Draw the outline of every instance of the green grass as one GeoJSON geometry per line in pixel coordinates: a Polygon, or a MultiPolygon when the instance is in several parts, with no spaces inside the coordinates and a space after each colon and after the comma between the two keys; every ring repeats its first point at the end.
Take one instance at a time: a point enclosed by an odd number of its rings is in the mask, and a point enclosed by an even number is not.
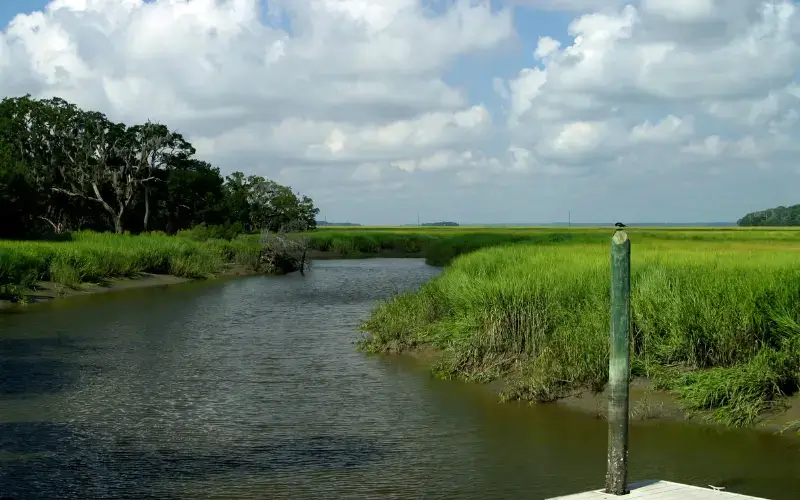
{"type": "MultiPolygon", "coordinates": [[[[414,292],[400,295],[380,305],[363,327],[367,334],[360,348],[376,352],[433,346],[444,354],[434,369],[439,376],[483,382],[506,376],[512,382],[504,398],[552,401],[584,387],[599,391],[606,384],[608,365],[609,253],[610,228],[459,227],[455,228],[359,228],[323,228],[310,234],[312,249],[348,257],[390,254],[424,256],[430,264],[448,265],[443,274],[414,292]]],[[[800,229],[760,228],[630,228],[633,245],[632,364],[634,375],[650,377],[660,387],[674,392],[687,411],[702,414],[729,425],[749,425],[799,387],[800,369],[800,229]]],[[[38,281],[54,281],[68,287],[146,272],[201,278],[222,271],[230,262],[251,267],[258,265],[259,235],[241,235],[231,240],[209,239],[213,234],[196,230],[177,237],[154,233],[135,237],[81,232],[62,242],[0,241],[0,295],[16,298],[38,281]]]]}
{"type": "MultiPolygon", "coordinates": [[[[362,257],[383,253],[425,257],[430,265],[445,266],[459,255],[483,248],[525,242],[542,245],[565,244],[605,244],[609,237],[609,228],[517,227],[368,227],[323,227],[311,233],[311,246],[313,250],[328,252],[345,257],[362,257]]],[[[795,243],[800,250],[800,228],[657,228],[630,229],[631,234],[640,239],[652,242],[699,242],[720,243],[735,242],[739,243],[750,242],[754,249],[770,250],[776,241],[788,244],[795,243]]]]}
{"type": "Polygon", "coordinates": [[[313,250],[328,252],[346,257],[362,257],[384,253],[412,256],[423,256],[429,264],[439,266],[447,265],[456,256],[482,248],[524,242],[543,244],[549,244],[567,241],[597,241],[602,235],[597,231],[578,234],[556,229],[467,227],[449,228],[373,228],[369,227],[351,228],[326,227],[311,234],[311,246],[313,250]]]}
{"type": "Polygon", "coordinates": [[[0,241],[0,296],[12,299],[19,298],[24,290],[29,289],[38,281],[51,281],[67,287],[74,287],[84,282],[101,282],[107,279],[133,277],[143,272],[168,274],[190,278],[202,278],[221,272],[230,263],[253,267],[257,264],[259,248],[257,239],[242,237],[229,241],[221,240],[194,241],[187,238],[171,237],[161,233],[152,233],[136,236],[120,236],[108,233],[79,232],[72,235],[69,241],[50,242],[42,241],[0,241]]]}
{"type": "MultiPolygon", "coordinates": [[[[684,408],[732,426],[747,425],[780,402],[781,396],[795,392],[800,382],[800,262],[799,231],[696,230],[647,230],[630,230],[633,246],[632,269],[632,364],[635,375],[648,376],[676,394],[684,408]]],[[[552,401],[583,387],[601,391],[608,377],[609,281],[609,230],[576,229],[572,237],[550,244],[521,244],[481,250],[456,258],[441,276],[424,285],[419,291],[400,295],[379,306],[363,327],[368,334],[360,346],[367,351],[392,351],[433,345],[444,353],[435,370],[438,375],[482,382],[506,376],[512,383],[504,398],[552,401]]],[[[556,234],[551,230],[519,230],[518,234],[556,234]]]]}

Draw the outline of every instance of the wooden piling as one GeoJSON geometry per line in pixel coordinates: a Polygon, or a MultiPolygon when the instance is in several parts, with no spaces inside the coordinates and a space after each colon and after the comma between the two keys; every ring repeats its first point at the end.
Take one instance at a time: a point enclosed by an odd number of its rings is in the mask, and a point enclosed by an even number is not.
{"type": "Polygon", "coordinates": [[[631,245],[629,237],[624,230],[618,229],[613,235],[611,245],[611,304],[609,378],[608,447],[607,468],[605,487],[606,494],[624,495],[629,493],[627,481],[628,457],[628,442],[630,351],[629,335],[630,325],[630,265],[631,245]]]}
{"type": "Polygon", "coordinates": [[[614,496],[630,494],[629,499],[676,500],[694,499],[699,500],[765,500],[748,496],[722,491],[712,486],[704,488],[665,481],[645,481],[627,486],[630,359],[630,260],[631,244],[623,224],[617,223],[618,228],[612,238],[611,247],[611,303],[609,375],[608,456],[606,480],[604,489],[557,497],[549,500],[607,500],[614,496]]]}

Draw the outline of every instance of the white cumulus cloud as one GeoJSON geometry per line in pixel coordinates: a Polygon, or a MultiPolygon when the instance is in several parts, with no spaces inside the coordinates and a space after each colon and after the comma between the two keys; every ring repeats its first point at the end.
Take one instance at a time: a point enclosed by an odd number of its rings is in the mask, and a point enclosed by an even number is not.
{"type": "Polygon", "coordinates": [[[268,176],[311,194],[327,210],[358,222],[400,222],[397,214],[427,209],[432,218],[480,222],[561,220],[568,207],[578,219],[677,220],[733,219],[751,208],[798,202],[785,175],[796,175],[800,106],[800,10],[791,0],[268,0],[52,0],[43,10],[9,18],[0,36],[0,94],[11,95],[59,96],[122,121],[160,120],[187,135],[202,156],[229,172],[236,169],[268,176]],[[608,197],[623,185],[637,193],[625,202],[608,197]],[[679,202],[689,184],[703,195],[694,203],[679,202]],[[561,26],[565,11],[573,19],[561,26]]]}

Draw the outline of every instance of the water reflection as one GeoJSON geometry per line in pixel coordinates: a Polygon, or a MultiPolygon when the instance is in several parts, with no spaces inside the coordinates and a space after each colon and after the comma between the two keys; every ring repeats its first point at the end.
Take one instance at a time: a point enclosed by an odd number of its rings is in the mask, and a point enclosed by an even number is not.
{"type": "MultiPolygon", "coordinates": [[[[605,464],[606,424],[556,406],[499,405],[494,395],[478,386],[435,380],[413,360],[361,355],[352,345],[361,335],[355,330],[378,299],[417,286],[439,271],[415,260],[323,261],[304,277],[256,278],[111,294],[32,307],[24,314],[0,315],[0,493],[23,499],[133,498],[156,499],[400,498],[475,499],[544,498],[602,485],[605,464]]],[[[766,435],[716,431],[683,424],[635,425],[631,430],[631,479],[655,478],[704,484],[728,484],[731,490],[782,500],[800,498],[800,453],[793,442],[766,435]]]]}
{"type": "Polygon", "coordinates": [[[220,448],[212,452],[192,453],[188,450],[167,448],[143,449],[131,440],[118,439],[86,426],[41,421],[0,424],[0,447],[5,455],[0,475],[3,493],[8,496],[27,499],[142,498],[169,498],[158,486],[159,482],[193,479],[207,479],[214,474],[268,474],[276,472],[302,474],[318,469],[351,469],[379,461],[385,453],[377,442],[359,437],[325,435],[276,439],[266,442],[253,441],[233,448],[220,448]]]}

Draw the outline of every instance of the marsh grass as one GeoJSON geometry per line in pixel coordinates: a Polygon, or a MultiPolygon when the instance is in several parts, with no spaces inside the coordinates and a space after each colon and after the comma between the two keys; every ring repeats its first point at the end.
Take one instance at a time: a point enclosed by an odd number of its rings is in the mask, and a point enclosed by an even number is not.
{"type": "MultiPolygon", "coordinates": [[[[541,245],[580,244],[605,244],[609,237],[609,229],[588,227],[569,228],[559,227],[480,227],[476,226],[444,227],[322,227],[311,233],[310,243],[313,250],[335,253],[345,257],[359,257],[386,252],[411,255],[423,255],[429,265],[444,266],[460,255],[484,248],[525,242],[541,245]]],[[[800,228],[675,228],[649,227],[645,228],[629,228],[629,234],[638,241],[693,244],[702,242],[725,244],[729,243],[748,244],[751,251],[769,251],[778,243],[800,250],[800,228]]]]}
{"type": "Polygon", "coordinates": [[[630,418],[634,420],[648,420],[661,418],[666,412],[664,403],[651,401],[652,389],[648,389],[644,394],[642,398],[630,408],[629,413],[630,418]]]}
{"type": "Polygon", "coordinates": [[[103,233],[82,232],[74,233],[68,241],[49,242],[41,241],[0,241],[0,294],[7,299],[18,299],[38,281],[51,281],[63,286],[73,288],[84,282],[98,283],[111,278],[130,278],[144,272],[166,274],[190,278],[204,278],[223,271],[228,264],[237,264],[251,267],[256,266],[260,249],[256,239],[240,237],[231,241],[221,240],[196,241],[186,238],[168,236],[162,233],[151,233],[137,236],[103,233]]]}
{"type": "MultiPolygon", "coordinates": [[[[797,391],[800,380],[800,255],[797,251],[797,232],[723,230],[685,231],[632,231],[632,364],[636,375],[649,375],[662,386],[674,392],[686,410],[732,426],[748,425],[777,404],[782,396],[797,391]]],[[[485,249],[456,258],[441,276],[422,286],[419,291],[402,294],[380,305],[362,327],[367,334],[359,346],[366,351],[403,350],[425,345],[440,349],[444,354],[434,370],[440,377],[484,381],[506,376],[513,382],[503,398],[550,401],[573,394],[578,387],[601,391],[608,378],[609,279],[608,230],[593,235],[591,231],[551,244],[522,244],[485,249]],[[589,243],[601,234],[603,243],[589,243]]]]}

